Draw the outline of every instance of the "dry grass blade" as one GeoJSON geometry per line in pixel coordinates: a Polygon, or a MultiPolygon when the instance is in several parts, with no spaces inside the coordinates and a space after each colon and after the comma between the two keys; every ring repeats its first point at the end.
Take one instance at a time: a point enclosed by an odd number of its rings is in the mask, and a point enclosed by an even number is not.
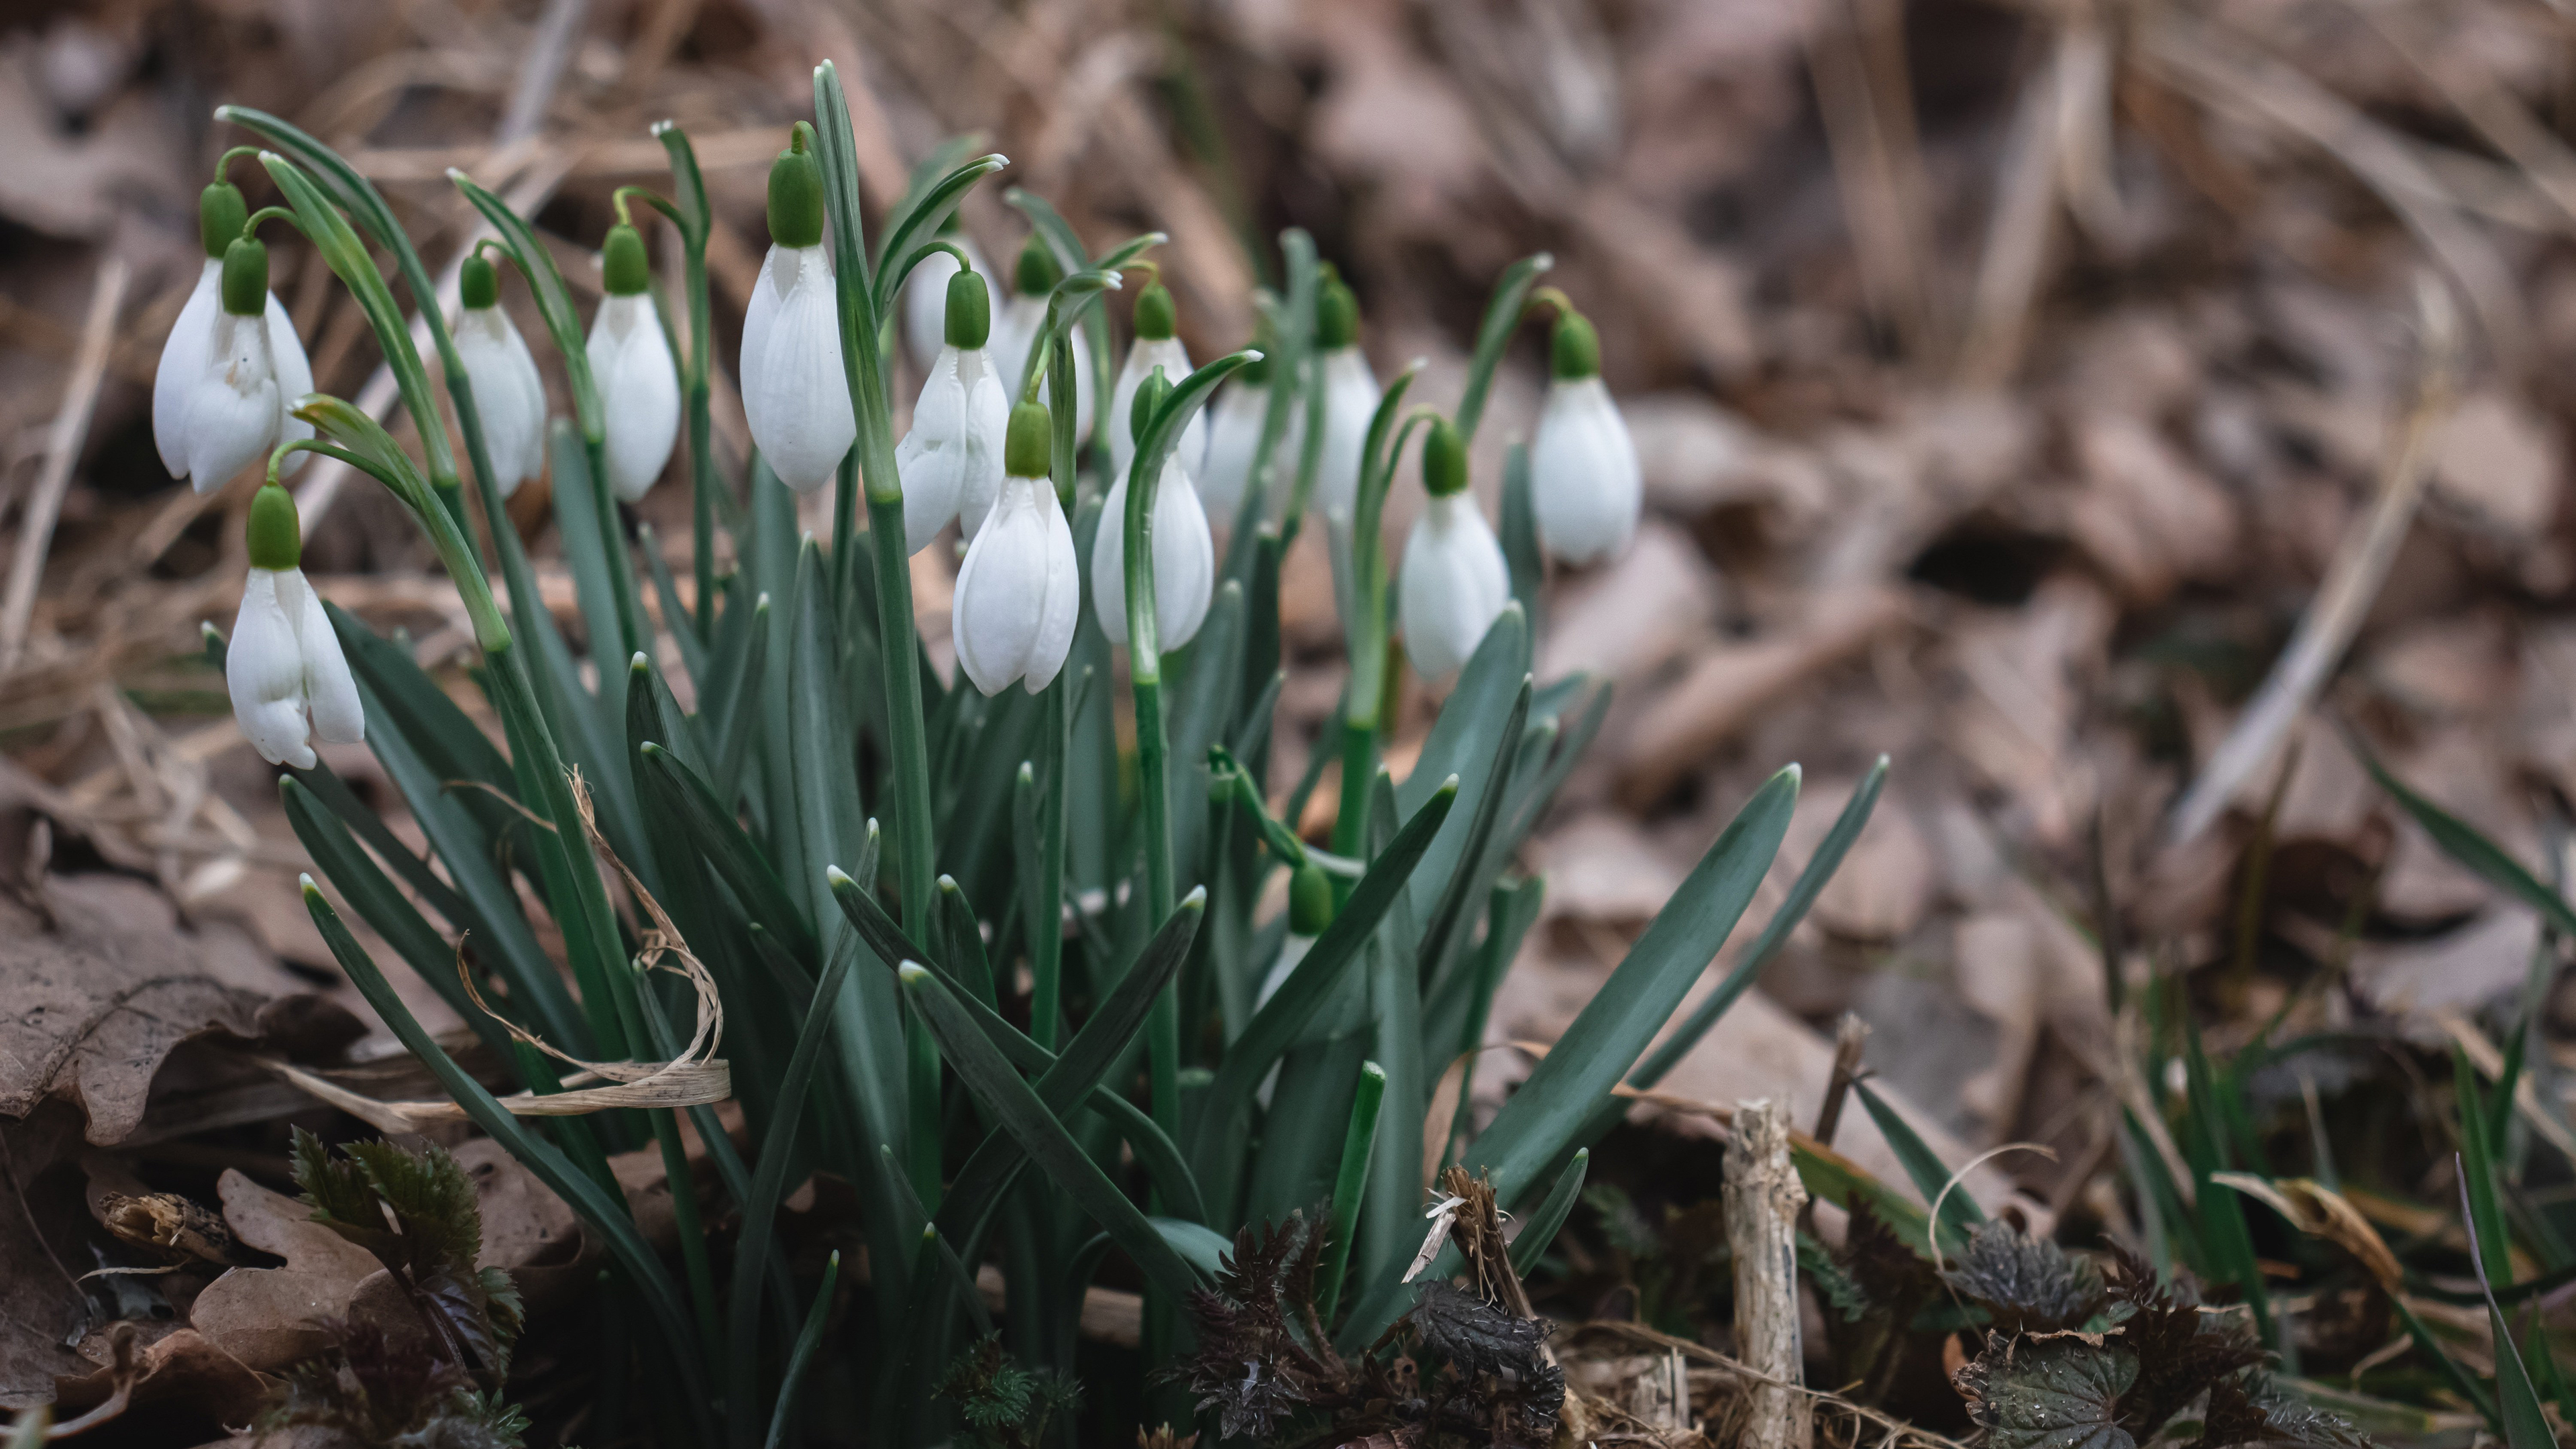
{"type": "Polygon", "coordinates": [[[80,456],[114,339],[114,327],[131,275],[125,259],[111,256],[100,265],[62,405],[47,439],[42,470],[24,513],[4,599],[0,597],[0,676],[14,670],[22,653],[46,554],[74,468],[80,456]]]}

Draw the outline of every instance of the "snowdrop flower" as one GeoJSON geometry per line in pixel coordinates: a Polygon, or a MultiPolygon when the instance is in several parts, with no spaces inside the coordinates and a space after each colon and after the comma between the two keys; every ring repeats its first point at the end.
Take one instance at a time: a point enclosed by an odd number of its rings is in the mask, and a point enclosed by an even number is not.
{"type": "Polygon", "coordinates": [[[990,302],[984,277],[973,271],[956,271],[948,281],[944,344],[935,356],[914,409],[911,428],[897,447],[895,458],[904,496],[907,551],[919,553],[955,517],[971,543],[1003,490],[1004,441],[1011,414],[1009,393],[986,346],[990,330],[990,302]]]}
{"type": "Polygon", "coordinates": [[[1399,612],[1408,656],[1423,679],[1437,681],[1454,674],[1471,655],[1510,600],[1508,567],[1500,547],[1468,491],[1464,444],[1452,423],[1445,419],[1434,421],[1423,447],[1423,478],[1430,498],[1407,541],[1399,583],[1399,612]]]}
{"type": "Polygon", "coordinates": [[[1531,446],[1530,479],[1537,532],[1547,551],[1566,563],[1585,566],[1624,553],[1638,525],[1642,500],[1641,468],[1627,427],[1599,372],[1599,342],[1592,323],[1570,310],[1561,310],[1551,340],[1552,379],[1531,446]]]}
{"type": "MultiPolygon", "coordinates": [[[[1005,388],[1016,395],[1032,348],[1044,326],[1049,297],[1065,273],[1041,236],[1032,233],[1018,258],[1014,275],[1014,294],[994,328],[993,348],[1005,388]]],[[[1066,339],[1072,353],[1076,396],[1076,438],[1087,437],[1092,426],[1095,388],[1090,356],[1077,330],[1066,339]]],[[[1050,385],[1041,377],[1037,398],[1052,407],[1050,385]]]]}
{"type": "MultiPolygon", "coordinates": [[[[1252,345],[1264,355],[1237,369],[1212,405],[1205,463],[1200,476],[1203,503],[1231,525],[1251,484],[1270,399],[1270,355],[1277,349],[1266,335],[1257,335],[1252,345]]],[[[1285,429],[1272,454],[1273,459],[1297,459],[1302,449],[1303,427],[1302,410],[1292,409],[1285,429]]],[[[1284,501],[1274,498],[1269,501],[1274,510],[1284,507],[1284,501]]]]}
{"type": "MultiPolygon", "coordinates": [[[[904,309],[904,332],[906,344],[916,362],[927,370],[932,365],[945,339],[945,309],[949,281],[962,270],[956,259],[944,251],[931,251],[919,262],[905,282],[904,309]]],[[[990,274],[991,267],[970,236],[965,233],[955,211],[942,222],[939,236],[962,251],[970,264],[967,270],[990,274]]]]}
{"type": "MultiPolygon", "coordinates": [[[[1188,643],[1204,621],[1214,593],[1215,557],[1208,522],[1186,469],[1176,453],[1166,459],[1154,493],[1149,524],[1152,551],[1156,639],[1160,649],[1176,649],[1188,643]]],[[[1125,575],[1125,526],[1130,478],[1121,473],[1107,495],[1095,540],[1091,564],[1092,595],[1101,629],[1114,646],[1128,643],[1128,605],[1125,575]]],[[[1170,390],[1170,381],[1157,370],[1136,393],[1131,407],[1131,448],[1140,443],[1148,422],[1170,390]]]]}
{"type": "Polygon", "coordinates": [[[594,318],[585,351],[604,417],[607,470],[615,496],[629,503],[639,501],[658,480],[671,455],[679,428],[681,400],[678,374],[649,293],[650,268],[642,239],[632,226],[622,222],[610,228],[603,250],[605,291],[594,318]]]}
{"type": "MultiPolygon", "coordinates": [[[[1130,417],[1137,391],[1158,366],[1175,387],[1194,370],[1185,346],[1175,337],[1175,310],[1170,292],[1157,281],[1142,290],[1134,309],[1135,339],[1111,393],[1110,448],[1114,476],[1124,478],[1134,455],[1136,440],[1121,423],[1130,417]]],[[[1203,414],[1193,415],[1177,444],[1174,457],[1195,473],[1205,456],[1206,425],[1203,414]]]]}
{"type": "MultiPolygon", "coordinates": [[[[158,359],[153,398],[153,424],[158,451],[171,476],[189,478],[198,494],[217,490],[245,465],[265,457],[280,443],[313,437],[313,427],[290,413],[295,402],[314,390],[310,364],[289,316],[267,286],[267,248],[245,234],[248,210],[237,188],[219,180],[201,194],[201,241],[209,258],[158,359]]],[[[302,466],[302,452],[289,456],[280,475],[302,466]]]]}
{"type": "Polygon", "coordinates": [[[1347,525],[1355,509],[1367,430],[1380,399],[1380,390],[1365,356],[1356,344],[1359,318],[1356,297],[1336,276],[1324,285],[1317,307],[1317,344],[1321,350],[1324,397],[1324,431],[1312,505],[1327,518],[1347,525]]]}
{"type": "Polygon", "coordinates": [[[323,606],[300,571],[300,525],[293,499],[272,478],[254,497],[247,531],[251,564],[240,609],[226,652],[226,679],[239,726],[261,756],[271,764],[309,770],[317,761],[310,742],[356,743],[364,739],[364,714],[352,675],[323,606]]]}
{"type": "Polygon", "coordinates": [[[1050,422],[1044,405],[1025,401],[1012,409],[1006,433],[1005,478],[998,501],[971,543],[956,580],[953,607],[953,635],[959,667],[982,693],[991,696],[1022,680],[1029,694],[1039,693],[1058,675],[1068,654],[1078,616],[1080,578],[1071,532],[1049,477],[1050,422]]]}
{"type": "Polygon", "coordinates": [[[774,160],[769,179],[768,219],[772,240],[746,311],[739,376],[744,407],[752,438],[778,477],[797,493],[810,493],[832,481],[856,434],[843,360],[837,294],[830,255],[822,245],[824,209],[820,167],[808,149],[809,127],[799,122],[789,149],[774,160]]]}
{"type": "Polygon", "coordinates": [[[543,471],[547,402],[543,382],[530,349],[508,314],[497,305],[498,275],[494,265],[478,252],[464,263],[460,279],[460,308],[454,328],[454,339],[480,420],[498,494],[505,499],[543,471]]]}

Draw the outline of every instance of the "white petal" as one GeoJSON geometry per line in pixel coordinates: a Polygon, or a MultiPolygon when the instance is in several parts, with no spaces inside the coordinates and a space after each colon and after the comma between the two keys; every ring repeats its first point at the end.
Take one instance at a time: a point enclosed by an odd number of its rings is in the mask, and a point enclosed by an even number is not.
{"type": "Polygon", "coordinates": [[[966,446],[971,388],[967,370],[970,357],[980,373],[982,353],[943,348],[935,356],[913,411],[911,428],[897,446],[895,461],[904,496],[907,553],[919,553],[958,513],[961,487],[969,462],[966,446]]]}
{"type": "MultiPolygon", "coordinates": [[[[1044,324],[1046,298],[1015,297],[1006,303],[995,320],[987,349],[994,357],[1006,392],[1016,397],[1031,347],[1044,324]]],[[[1078,405],[1076,416],[1077,437],[1088,438],[1093,416],[1095,392],[1089,349],[1078,327],[1068,339],[1072,347],[1078,405]]],[[[1050,385],[1041,379],[1037,399],[1053,407],[1050,385]]]]}
{"type": "MultiPolygon", "coordinates": [[[[1177,338],[1135,341],[1112,392],[1108,431],[1114,473],[1122,477],[1129,473],[1135,449],[1131,415],[1135,393],[1157,365],[1162,366],[1170,383],[1176,386],[1194,370],[1185,347],[1177,338]]],[[[1206,412],[1203,408],[1185,428],[1172,455],[1194,471],[1203,464],[1206,444],[1206,412]]]]}
{"type": "Polygon", "coordinates": [[[1454,674],[1474,651],[1510,599],[1508,568],[1500,547],[1469,494],[1432,498],[1408,539],[1399,584],[1399,616],[1404,630],[1406,654],[1424,680],[1437,681],[1454,674]]]}
{"type": "Polygon", "coordinates": [[[1624,551],[1635,532],[1642,503],[1641,472],[1631,437],[1611,395],[1599,377],[1552,383],[1531,446],[1531,482],[1535,519],[1540,539],[1550,553],[1571,564],[1591,564],[1624,551]]]}
{"type": "Polygon", "coordinates": [[[297,568],[277,574],[278,603],[296,630],[302,661],[302,691],[308,704],[314,738],[333,743],[361,743],[364,738],[364,713],[353,677],[323,603],[297,568]]]}
{"type": "Polygon", "coordinates": [[[208,351],[200,372],[188,387],[184,427],[189,476],[197,493],[213,492],[252,461],[263,461],[275,443],[280,417],[278,386],[265,317],[237,317],[219,311],[209,334],[208,351]]]}
{"type": "Polygon", "coordinates": [[[819,246],[801,249],[771,248],[755,287],[755,301],[765,292],[775,298],[756,332],[747,322],[740,372],[743,401],[753,439],[782,481],[798,492],[810,493],[832,481],[856,434],[842,354],[836,292],[827,253],[819,246]]]}
{"type": "MultiPolygon", "coordinates": [[[[1177,649],[1189,642],[1204,621],[1213,595],[1215,560],[1207,519],[1184,469],[1174,460],[1167,462],[1154,498],[1152,533],[1155,562],[1154,583],[1157,643],[1164,650],[1177,649]]],[[[1124,570],[1124,523],[1128,490],[1127,479],[1120,477],[1105,501],[1091,562],[1091,589],[1096,617],[1112,645],[1124,645],[1129,638],[1124,570]]]]}
{"type": "Polygon", "coordinates": [[[1367,432],[1381,394],[1363,353],[1355,346],[1332,350],[1324,357],[1325,427],[1312,501],[1314,507],[1325,515],[1354,513],[1367,432]]]}
{"type": "Polygon", "coordinates": [[[952,631],[960,667],[983,694],[996,695],[1028,672],[1043,627],[1049,572],[1049,533],[1038,495],[1052,492],[1034,479],[1007,479],[995,509],[969,547],[957,577],[952,608],[952,631]]]}
{"type": "Polygon", "coordinates": [[[170,332],[157,364],[153,395],[153,424],[156,444],[164,465],[174,479],[188,475],[186,422],[190,389],[202,373],[210,346],[213,323],[220,310],[221,260],[209,258],[170,332]]]}
{"type": "Polygon", "coordinates": [[[280,603],[277,573],[255,567],[248,572],[242,603],[227,647],[226,681],[240,729],[267,762],[310,769],[316,759],[309,745],[304,693],[304,664],[295,626],[280,603]]]}
{"type": "Polygon", "coordinates": [[[657,482],[671,455],[680,423],[680,393],[677,372],[648,294],[602,297],[585,348],[604,414],[609,480],[618,498],[636,502],[657,482]]]}
{"type": "Polygon", "coordinates": [[[1069,524],[1051,485],[1041,481],[1033,486],[1043,530],[1043,575],[1039,605],[1039,623],[1024,670],[1027,693],[1037,694],[1053,681],[1065,663],[1078,622],[1081,590],[1080,569],[1069,524]]]}
{"type": "MultiPolygon", "coordinates": [[[[1095,534],[1090,570],[1090,592],[1096,619],[1112,646],[1124,646],[1129,638],[1124,577],[1125,529],[1129,481],[1122,470],[1106,496],[1095,534]]],[[[1158,607],[1160,582],[1157,578],[1158,607]]]]}
{"type": "MultiPolygon", "coordinates": [[[[273,446],[315,436],[313,425],[293,416],[291,410],[302,398],[316,391],[310,362],[291,318],[273,291],[266,297],[265,316],[277,383],[280,414],[278,431],[273,446]]],[[[303,467],[310,454],[299,452],[289,456],[280,466],[280,477],[290,477],[303,467]]]]}
{"type": "Polygon", "coordinates": [[[500,494],[505,498],[542,470],[546,402],[542,382],[526,343],[505,311],[497,307],[461,310],[454,328],[454,340],[470,384],[500,494]]]}
{"type": "Polygon", "coordinates": [[[1228,383],[1213,404],[1204,467],[1198,475],[1202,502],[1216,519],[1232,525],[1247,491],[1270,396],[1266,385],[1228,383]]]}

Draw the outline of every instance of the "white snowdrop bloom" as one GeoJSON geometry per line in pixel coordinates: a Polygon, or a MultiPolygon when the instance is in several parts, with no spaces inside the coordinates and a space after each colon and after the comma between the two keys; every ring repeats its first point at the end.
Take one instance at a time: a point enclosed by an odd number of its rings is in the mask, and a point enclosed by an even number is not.
{"type": "Polygon", "coordinates": [[[1499,544],[1467,490],[1464,445],[1452,425],[1444,419],[1434,424],[1423,448],[1423,474],[1430,496],[1407,541],[1400,574],[1398,608],[1408,657],[1425,681],[1438,681],[1453,675],[1471,655],[1511,599],[1508,567],[1499,544]]]}
{"type": "Polygon", "coordinates": [[[1020,681],[1034,695],[1055,679],[1069,652],[1079,611],[1080,577],[1071,532],[1048,477],[1049,427],[1047,410],[1038,403],[1021,403],[1012,410],[1006,437],[1006,476],[997,502],[971,543],[956,579],[952,609],[952,632],[960,670],[988,697],[1020,681]]]}
{"type": "Polygon", "coordinates": [[[1322,350],[1321,364],[1324,395],[1324,432],[1311,504],[1320,514],[1347,525],[1355,509],[1367,431],[1382,394],[1357,340],[1358,318],[1356,297],[1337,277],[1324,286],[1317,308],[1317,344],[1322,350]]]}
{"type": "MultiPolygon", "coordinates": [[[[1111,458],[1114,476],[1126,476],[1138,441],[1128,423],[1137,391],[1158,365],[1169,382],[1176,387],[1194,370],[1185,345],[1174,335],[1175,319],[1172,295],[1158,282],[1143,289],[1134,311],[1136,336],[1112,390],[1109,413],[1111,458]]],[[[1193,415],[1178,441],[1174,455],[1194,474],[1203,464],[1206,446],[1206,425],[1204,412],[1193,415]]]]}
{"type": "Polygon", "coordinates": [[[543,473],[547,404],[543,381],[529,347],[506,311],[497,305],[498,277],[495,267],[479,253],[467,259],[461,274],[460,308],[453,331],[455,345],[469,382],[500,497],[509,498],[524,482],[543,473]]]}
{"type": "MultiPolygon", "coordinates": [[[[957,259],[942,250],[928,253],[907,278],[904,285],[904,339],[916,363],[927,369],[939,353],[945,338],[945,308],[949,281],[961,272],[957,259]]],[[[961,228],[953,211],[940,231],[940,238],[964,252],[973,271],[989,275],[993,270],[974,242],[961,228]]]]}
{"type": "MultiPolygon", "coordinates": [[[[1049,294],[1063,280],[1064,272],[1042,239],[1033,234],[1021,253],[1014,274],[1014,294],[993,324],[990,345],[1006,391],[1016,398],[1032,347],[1044,327],[1049,294]]],[[[1076,438],[1088,438],[1093,422],[1096,391],[1090,354],[1077,327],[1065,337],[1072,354],[1076,399],[1076,438]]],[[[1052,409],[1051,385],[1041,378],[1037,398],[1052,409]]]]}
{"type": "MultiPolygon", "coordinates": [[[[1231,526],[1235,520],[1251,482],[1270,399],[1268,348],[1256,342],[1265,355],[1236,370],[1210,407],[1206,460],[1198,476],[1202,501],[1216,519],[1231,526]]],[[[1303,427],[1302,410],[1292,408],[1283,433],[1273,452],[1274,463],[1298,458],[1302,449],[1303,427]]],[[[1285,509],[1285,499],[1274,496],[1266,501],[1273,513],[1285,509]]]]}
{"type": "MultiPolygon", "coordinates": [[[[1185,468],[1175,456],[1167,460],[1154,493],[1150,527],[1153,559],[1157,643],[1164,650],[1178,649],[1190,641],[1204,621],[1213,597],[1216,562],[1208,520],[1185,468]]],[[[1121,474],[1106,497],[1091,561],[1092,595],[1099,624],[1112,645],[1128,643],[1124,528],[1130,481],[1121,474]]]]}
{"type": "Polygon", "coordinates": [[[322,604],[300,571],[300,531],[294,502],[272,481],[255,495],[248,530],[251,563],[240,608],[226,651],[226,679],[240,729],[268,763],[309,770],[317,761],[310,742],[357,743],[364,739],[364,715],[353,677],[322,604]]]}
{"type": "MultiPolygon", "coordinates": [[[[240,234],[245,218],[235,189],[218,183],[201,204],[202,237],[211,247],[228,221],[233,235],[222,243],[221,260],[210,257],[169,336],[156,368],[152,415],[157,449],[172,477],[188,477],[197,493],[209,493],[284,442],[313,437],[313,427],[290,413],[295,402],[314,390],[310,364],[289,316],[267,286],[266,246],[240,234]],[[230,211],[213,195],[231,192],[230,211]]],[[[286,460],[280,475],[290,474],[304,462],[301,452],[286,460]]]]}
{"type": "Polygon", "coordinates": [[[822,176],[800,127],[791,146],[773,161],[768,190],[768,222],[773,238],[746,309],[739,374],[745,414],[755,444],[780,479],[798,493],[812,493],[832,481],[856,434],[842,352],[838,300],[831,257],[822,244],[824,211],[822,176]]]}
{"type": "Polygon", "coordinates": [[[975,538],[1004,487],[1004,440],[1011,413],[1009,394],[986,347],[989,331],[989,295],[981,274],[959,271],[950,278],[943,345],[936,354],[913,412],[911,427],[894,454],[904,496],[907,552],[919,552],[955,517],[969,542],[975,538]]]}
{"type": "Polygon", "coordinates": [[[673,451],[680,423],[681,397],[677,370],[648,291],[650,274],[643,242],[634,228],[621,222],[610,229],[603,251],[605,292],[594,317],[585,350],[604,418],[607,471],[615,496],[629,503],[639,501],[659,479],[673,451]]]}
{"type": "Polygon", "coordinates": [[[1633,537],[1643,504],[1640,465],[1626,424],[1599,373],[1597,335],[1588,320],[1569,312],[1560,315],[1552,339],[1552,379],[1531,447],[1530,479],[1535,520],[1540,541],[1551,554],[1570,565],[1590,565],[1623,553],[1633,537]]]}

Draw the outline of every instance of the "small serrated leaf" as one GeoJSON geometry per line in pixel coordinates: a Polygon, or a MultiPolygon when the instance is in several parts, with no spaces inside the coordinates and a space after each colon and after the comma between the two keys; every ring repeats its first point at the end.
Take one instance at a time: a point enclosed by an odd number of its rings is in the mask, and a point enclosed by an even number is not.
{"type": "Polygon", "coordinates": [[[1960,1370],[1953,1383],[1967,1400],[1971,1418],[1986,1431],[1986,1449],[2134,1449],[2137,1440],[2115,1421],[2116,1404],[2138,1376],[2138,1360],[2128,1349],[2117,1345],[2094,1346],[2074,1337],[2039,1342],[1996,1335],[1990,1336],[1984,1353],[1960,1370]]]}

